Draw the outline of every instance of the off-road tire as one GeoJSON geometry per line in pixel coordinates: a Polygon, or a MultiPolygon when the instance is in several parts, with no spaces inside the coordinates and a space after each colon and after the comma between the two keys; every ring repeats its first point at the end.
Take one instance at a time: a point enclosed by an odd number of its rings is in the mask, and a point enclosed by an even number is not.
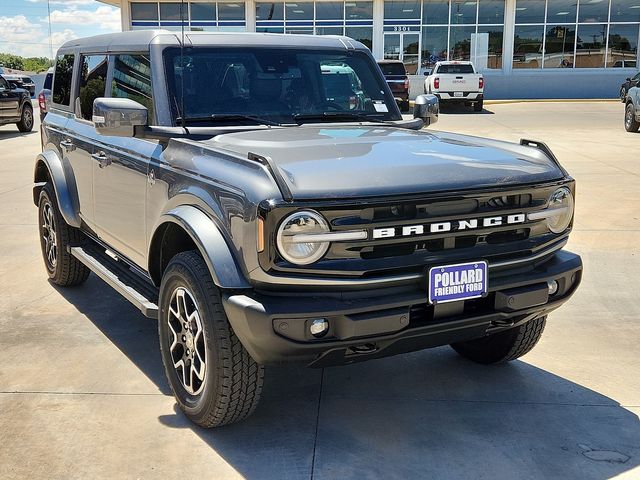
{"type": "Polygon", "coordinates": [[[626,90],[625,88],[621,88],[620,93],[620,99],[622,103],[625,103],[626,101],[626,90]]]}
{"type": "Polygon", "coordinates": [[[21,120],[16,123],[17,127],[20,132],[28,132],[32,131],[34,123],[33,110],[32,106],[28,103],[23,106],[21,113],[21,120]]]}
{"type": "Polygon", "coordinates": [[[546,316],[542,316],[514,328],[482,338],[453,344],[451,346],[458,354],[472,361],[483,364],[497,364],[514,360],[528,353],[539,341],[546,325],[546,316]]]}
{"type": "Polygon", "coordinates": [[[54,284],[66,287],[80,285],[88,278],[90,270],[69,252],[69,247],[80,244],[83,239],[82,231],[68,225],[65,221],[59,209],[54,191],[51,183],[47,183],[41,190],[38,206],[38,225],[42,255],[49,278],[54,284]],[[45,232],[45,221],[44,217],[46,209],[50,207],[51,217],[54,227],[54,235],[57,253],[55,263],[49,260],[45,246],[45,232]]]}
{"type": "Polygon", "coordinates": [[[198,425],[208,428],[221,426],[239,421],[250,415],[258,404],[263,386],[264,368],[253,360],[234,333],[223,308],[220,291],[216,286],[202,257],[195,250],[176,254],[169,263],[163,275],[160,288],[159,333],[161,353],[166,375],[179,407],[189,419],[198,425]],[[174,293],[185,288],[195,302],[203,332],[206,366],[199,392],[189,393],[175,367],[171,349],[173,334],[169,326],[170,307],[174,293]]]}
{"type": "Polygon", "coordinates": [[[482,112],[483,110],[483,100],[479,100],[481,101],[476,101],[473,106],[475,112],[482,112]]]}
{"type": "Polygon", "coordinates": [[[640,123],[636,120],[635,115],[635,111],[634,113],[635,108],[632,102],[627,102],[625,109],[625,117],[624,124],[626,132],[638,132],[640,127],[640,123]]]}

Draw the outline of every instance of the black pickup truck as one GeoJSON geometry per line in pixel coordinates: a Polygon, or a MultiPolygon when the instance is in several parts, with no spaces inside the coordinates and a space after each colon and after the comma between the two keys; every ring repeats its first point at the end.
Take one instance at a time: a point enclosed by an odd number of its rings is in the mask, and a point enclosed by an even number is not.
{"type": "Polygon", "coordinates": [[[138,31],[74,40],[62,46],[57,54],[50,109],[43,123],[43,152],[36,157],[33,198],[39,210],[39,232],[46,271],[53,283],[63,286],[79,285],[93,271],[147,316],[158,320],[161,353],[167,377],[181,410],[198,425],[212,427],[239,421],[255,409],[263,386],[264,364],[298,361],[312,367],[346,364],[447,344],[464,357],[486,365],[516,359],[529,351],[541,336],[548,314],[566,302],[581,282],[581,258],[563,249],[572,229],[575,183],[544,144],[525,140],[517,144],[422,129],[439,118],[436,97],[417,96],[413,119],[403,120],[393,95],[367,47],[348,38],[297,35],[188,33],[138,31]],[[343,96],[336,92],[335,71],[348,76],[343,96]],[[352,94],[354,83],[358,85],[358,102],[335,102],[352,94]]]}

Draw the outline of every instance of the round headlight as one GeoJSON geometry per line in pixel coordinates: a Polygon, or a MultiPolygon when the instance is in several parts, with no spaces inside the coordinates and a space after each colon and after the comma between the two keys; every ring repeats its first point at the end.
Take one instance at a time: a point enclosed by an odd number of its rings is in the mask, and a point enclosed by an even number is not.
{"type": "Polygon", "coordinates": [[[574,209],[574,200],[570,190],[566,187],[562,187],[558,189],[551,195],[549,200],[548,211],[551,215],[547,215],[547,224],[550,231],[558,234],[564,232],[568,227],[573,217],[574,209]]]}
{"type": "Polygon", "coordinates": [[[277,243],[278,249],[283,258],[289,262],[300,265],[307,265],[317,261],[325,254],[329,247],[329,242],[325,241],[313,242],[313,236],[319,234],[325,234],[330,231],[329,227],[325,219],[319,213],[312,211],[300,211],[292,214],[283,220],[278,230],[277,237],[277,243]]]}

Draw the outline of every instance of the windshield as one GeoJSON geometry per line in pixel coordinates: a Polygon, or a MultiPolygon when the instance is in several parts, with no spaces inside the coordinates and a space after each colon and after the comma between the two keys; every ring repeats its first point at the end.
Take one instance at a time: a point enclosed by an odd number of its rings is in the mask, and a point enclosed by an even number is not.
{"type": "Polygon", "coordinates": [[[406,71],[403,63],[398,62],[396,63],[379,63],[381,69],[384,75],[388,75],[390,76],[394,75],[401,76],[406,76],[406,71]]]}
{"type": "Polygon", "coordinates": [[[260,118],[272,123],[300,123],[304,121],[342,121],[365,120],[369,117],[373,121],[402,119],[394,100],[386,91],[386,85],[369,56],[363,52],[287,48],[282,49],[251,47],[208,48],[199,47],[185,49],[182,60],[179,48],[170,48],[164,51],[170,98],[176,122],[218,123],[222,120],[236,124],[259,123],[260,118]]]}
{"type": "Polygon", "coordinates": [[[437,73],[446,74],[474,74],[473,66],[469,64],[448,64],[446,65],[441,65],[438,69],[437,73]]]}

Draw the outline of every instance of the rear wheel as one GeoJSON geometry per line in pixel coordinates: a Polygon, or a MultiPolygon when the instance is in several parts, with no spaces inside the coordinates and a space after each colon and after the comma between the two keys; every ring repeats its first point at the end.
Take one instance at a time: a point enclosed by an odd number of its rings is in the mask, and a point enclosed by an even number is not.
{"type": "Polygon", "coordinates": [[[481,101],[476,101],[474,104],[474,111],[477,112],[482,112],[483,110],[483,100],[479,100],[481,101]]]}
{"type": "Polygon", "coordinates": [[[32,107],[27,103],[22,107],[21,117],[20,121],[16,124],[20,132],[28,132],[32,131],[34,122],[33,111],[32,107]]]}
{"type": "Polygon", "coordinates": [[[625,130],[628,132],[637,132],[640,127],[640,123],[636,120],[635,115],[635,108],[632,102],[628,102],[625,108],[625,130]]]}
{"type": "Polygon", "coordinates": [[[516,359],[528,353],[537,343],[541,337],[546,323],[546,316],[542,316],[534,319],[524,324],[505,331],[474,340],[452,344],[451,347],[462,356],[477,363],[486,364],[491,364],[502,363],[516,359]]]}
{"type": "Polygon", "coordinates": [[[79,230],[68,225],[60,213],[51,184],[47,183],[43,188],[40,194],[38,215],[40,239],[42,254],[49,277],[54,284],[61,286],[73,286],[81,284],[85,281],[90,273],[89,269],[69,252],[69,247],[80,243],[82,239],[82,234],[79,230]]]}
{"type": "Polygon", "coordinates": [[[223,309],[220,292],[212,280],[208,269],[201,256],[194,251],[177,254],[170,262],[163,276],[160,289],[159,333],[162,358],[168,381],[180,408],[189,419],[202,427],[215,427],[240,421],[252,413],[258,404],[262,389],[264,372],[263,367],[253,360],[234,333],[223,309]]]}

